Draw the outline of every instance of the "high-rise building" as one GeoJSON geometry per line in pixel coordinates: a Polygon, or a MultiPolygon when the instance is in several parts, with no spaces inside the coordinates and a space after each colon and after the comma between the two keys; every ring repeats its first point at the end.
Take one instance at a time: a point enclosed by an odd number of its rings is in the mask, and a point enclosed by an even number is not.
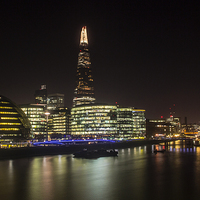
{"type": "Polygon", "coordinates": [[[59,108],[64,108],[64,94],[54,93],[56,94],[49,94],[47,100],[47,109],[50,110],[55,110],[59,108]]]}
{"type": "Polygon", "coordinates": [[[134,135],[139,137],[142,136],[146,136],[146,123],[145,110],[143,109],[137,109],[133,108],[133,133],[134,135]]]}
{"type": "Polygon", "coordinates": [[[83,28],[82,26],[80,41],[80,51],[78,55],[77,75],[76,78],[76,87],[74,92],[73,107],[75,107],[79,105],[86,105],[91,104],[95,102],[94,89],[92,71],[90,59],[90,55],[88,49],[88,43],[87,30],[85,25],[83,28]]]}
{"type": "Polygon", "coordinates": [[[35,100],[36,104],[28,104],[20,105],[21,108],[24,112],[28,118],[31,124],[31,126],[35,139],[42,140],[49,139],[53,138],[54,139],[59,138],[59,139],[68,137],[70,134],[70,109],[64,107],[64,94],[57,93],[51,94],[47,94],[47,92],[46,85],[41,85],[41,86],[40,90],[36,90],[35,93],[35,100]],[[47,118],[47,113],[49,113],[48,117],[47,118]]]}
{"type": "Polygon", "coordinates": [[[41,85],[41,88],[40,89],[35,91],[35,96],[34,94],[35,98],[35,103],[38,104],[46,104],[47,102],[47,92],[46,85],[41,85]]]}

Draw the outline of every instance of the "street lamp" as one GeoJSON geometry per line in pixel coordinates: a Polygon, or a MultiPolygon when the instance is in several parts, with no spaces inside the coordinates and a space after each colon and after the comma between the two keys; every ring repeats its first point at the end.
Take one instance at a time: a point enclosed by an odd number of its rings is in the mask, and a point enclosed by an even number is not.
{"type": "Polygon", "coordinates": [[[44,114],[46,115],[46,139],[48,142],[48,117],[50,114],[47,110],[44,114]]]}

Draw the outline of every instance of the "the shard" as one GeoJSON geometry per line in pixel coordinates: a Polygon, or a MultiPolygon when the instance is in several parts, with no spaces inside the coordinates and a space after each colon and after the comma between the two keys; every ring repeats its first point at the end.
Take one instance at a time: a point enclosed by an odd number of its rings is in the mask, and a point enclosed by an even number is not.
{"type": "Polygon", "coordinates": [[[77,75],[76,76],[76,87],[74,92],[73,107],[84,105],[92,104],[95,102],[94,89],[92,71],[90,59],[90,55],[88,49],[88,43],[87,30],[85,25],[84,27],[82,27],[80,39],[80,51],[78,55],[77,75]]]}

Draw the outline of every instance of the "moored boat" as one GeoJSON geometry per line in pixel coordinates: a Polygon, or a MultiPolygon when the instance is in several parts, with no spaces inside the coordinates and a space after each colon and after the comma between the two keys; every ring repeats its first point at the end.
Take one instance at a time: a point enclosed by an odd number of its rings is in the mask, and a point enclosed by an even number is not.
{"type": "Polygon", "coordinates": [[[104,157],[113,156],[117,156],[118,155],[118,151],[114,149],[107,150],[103,149],[99,149],[101,150],[97,150],[97,155],[98,153],[99,157],[104,157]]]}
{"type": "Polygon", "coordinates": [[[161,152],[159,153],[164,153],[166,150],[165,149],[159,150],[155,149],[154,152],[155,154],[161,152]]]}
{"type": "Polygon", "coordinates": [[[114,149],[107,150],[103,149],[90,151],[86,149],[82,149],[84,150],[77,152],[73,154],[75,158],[92,158],[107,157],[116,156],[118,155],[118,151],[114,149]]]}

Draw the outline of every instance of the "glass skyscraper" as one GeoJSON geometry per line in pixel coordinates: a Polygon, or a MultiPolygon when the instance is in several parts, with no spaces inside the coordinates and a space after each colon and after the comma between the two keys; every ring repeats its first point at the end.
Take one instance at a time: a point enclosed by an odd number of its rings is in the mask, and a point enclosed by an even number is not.
{"type": "Polygon", "coordinates": [[[95,102],[94,89],[92,72],[90,59],[90,55],[88,49],[88,43],[87,30],[85,25],[84,27],[82,27],[80,39],[80,51],[78,55],[77,75],[76,78],[76,87],[74,92],[73,107],[75,107],[81,105],[86,105],[91,104],[95,102]]]}
{"type": "Polygon", "coordinates": [[[47,90],[46,85],[41,85],[41,88],[40,89],[35,91],[35,96],[34,94],[35,98],[35,103],[38,104],[46,104],[47,102],[47,90]]]}

